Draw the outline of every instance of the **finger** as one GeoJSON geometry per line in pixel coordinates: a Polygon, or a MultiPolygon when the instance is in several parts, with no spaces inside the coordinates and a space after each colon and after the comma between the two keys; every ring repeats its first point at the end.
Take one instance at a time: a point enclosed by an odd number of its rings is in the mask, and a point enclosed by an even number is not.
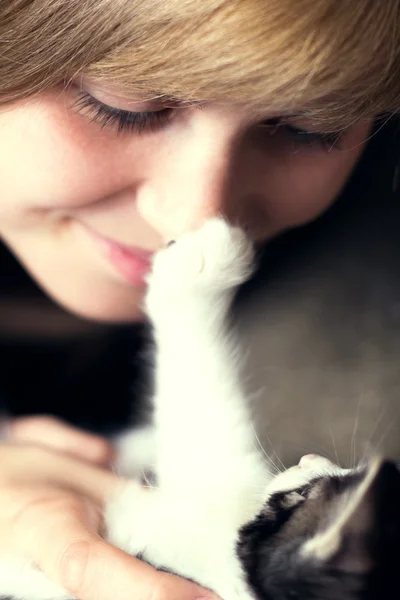
{"type": "Polygon", "coordinates": [[[65,454],[60,454],[45,447],[11,444],[0,444],[0,460],[2,481],[17,485],[43,485],[58,486],[87,497],[102,505],[105,499],[112,496],[126,485],[126,481],[107,470],[91,463],[86,462],[65,454]]]}
{"type": "Polygon", "coordinates": [[[16,419],[10,424],[10,434],[12,439],[16,441],[28,443],[35,443],[51,447],[61,452],[65,452],[96,464],[107,466],[111,462],[114,456],[114,452],[112,446],[108,441],[101,437],[84,431],[74,427],[58,419],[47,416],[33,416],[16,419]]]}
{"type": "Polygon", "coordinates": [[[50,506],[47,498],[45,512],[37,501],[18,521],[18,539],[24,550],[49,578],[82,600],[108,600],[112,598],[119,600],[132,600],[133,596],[139,600],[193,600],[203,598],[214,598],[213,594],[190,582],[168,574],[159,572],[150,566],[108,544],[95,533],[100,523],[88,505],[71,497],[66,507],[65,500],[50,506]]]}
{"type": "Polygon", "coordinates": [[[175,576],[160,572],[149,565],[117,549],[101,540],[84,540],[70,545],[61,558],[57,575],[62,586],[82,600],[108,600],[112,597],[118,600],[132,600],[132,597],[142,600],[189,600],[214,598],[213,594],[197,585],[175,576]]]}

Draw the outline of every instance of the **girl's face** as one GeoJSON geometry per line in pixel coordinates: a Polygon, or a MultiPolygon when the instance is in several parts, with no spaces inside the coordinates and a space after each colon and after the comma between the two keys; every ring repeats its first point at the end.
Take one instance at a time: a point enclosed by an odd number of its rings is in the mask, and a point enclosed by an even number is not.
{"type": "Polygon", "coordinates": [[[271,114],[255,115],[252,111],[236,106],[166,106],[158,102],[126,97],[122,90],[86,80],[79,85],[0,109],[0,234],[34,277],[53,297],[67,308],[90,318],[115,321],[138,319],[152,253],[186,230],[196,227],[204,219],[218,213],[247,227],[257,241],[265,241],[283,230],[311,221],[330,205],[346,181],[363,149],[372,122],[357,122],[336,140],[323,135],[305,118],[271,114]]]}

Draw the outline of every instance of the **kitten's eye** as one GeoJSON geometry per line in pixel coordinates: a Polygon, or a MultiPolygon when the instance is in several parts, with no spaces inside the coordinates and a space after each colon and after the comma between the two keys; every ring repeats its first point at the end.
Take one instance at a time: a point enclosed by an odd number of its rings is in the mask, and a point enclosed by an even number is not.
{"type": "Polygon", "coordinates": [[[284,504],[285,508],[291,508],[299,504],[305,500],[305,499],[301,494],[296,491],[294,491],[286,494],[284,500],[284,504]]]}
{"type": "Polygon", "coordinates": [[[297,492],[304,498],[307,498],[310,490],[310,486],[308,485],[302,489],[297,492]]]}

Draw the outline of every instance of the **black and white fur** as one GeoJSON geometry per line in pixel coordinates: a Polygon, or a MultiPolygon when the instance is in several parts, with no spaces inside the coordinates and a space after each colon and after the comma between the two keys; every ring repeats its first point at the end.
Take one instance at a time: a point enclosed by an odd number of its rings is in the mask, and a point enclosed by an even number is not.
{"type": "MultiPolygon", "coordinates": [[[[105,515],[107,540],[155,566],[187,577],[213,590],[225,600],[371,600],[385,597],[381,592],[391,592],[390,600],[400,596],[400,588],[394,576],[400,565],[400,475],[392,463],[378,460],[363,468],[347,471],[322,458],[311,455],[304,457],[298,465],[274,477],[267,460],[259,450],[251,422],[250,409],[242,391],[239,353],[228,332],[227,316],[237,286],[249,277],[253,263],[253,246],[242,231],[218,219],[207,222],[199,231],[184,235],[177,243],[157,254],[149,281],[146,308],[154,327],[156,347],[155,392],[155,430],[125,435],[120,441],[121,465],[125,470],[142,462],[156,474],[156,484],[145,486],[139,476],[107,504],[105,515]],[[151,436],[156,440],[154,459],[144,458],[151,436]]],[[[27,561],[11,556],[0,561],[0,595],[29,600],[67,600],[68,594],[50,582],[27,561]]]]}

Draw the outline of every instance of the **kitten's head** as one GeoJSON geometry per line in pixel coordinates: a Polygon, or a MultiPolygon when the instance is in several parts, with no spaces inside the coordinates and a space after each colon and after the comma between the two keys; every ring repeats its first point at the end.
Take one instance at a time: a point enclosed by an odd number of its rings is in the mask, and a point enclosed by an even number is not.
{"type": "Polygon", "coordinates": [[[303,458],[298,465],[279,475],[272,481],[267,501],[258,517],[240,530],[238,553],[250,587],[256,597],[263,600],[391,600],[400,597],[400,474],[395,464],[389,461],[375,460],[366,467],[353,470],[342,470],[326,459],[310,455],[303,458]]]}

